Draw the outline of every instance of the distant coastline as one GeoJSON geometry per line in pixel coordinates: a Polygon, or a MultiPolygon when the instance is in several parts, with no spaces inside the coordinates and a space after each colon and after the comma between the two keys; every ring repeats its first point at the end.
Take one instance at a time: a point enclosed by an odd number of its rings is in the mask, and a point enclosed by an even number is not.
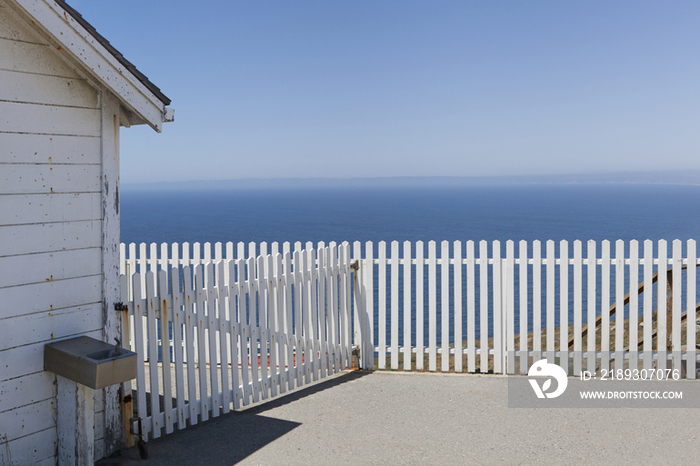
{"type": "Polygon", "coordinates": [[[627,172],[548,175],[489,176],[471,177],[434,176],[426,177],[383,177],[361,178],[276,178],[262,179],[254,178],[223,180],[200,180],[146,183],[122,183],[122,189],[128,191],[181,191],[246,190],[349,188],[418,188],[482,186],[489,185],[607,184],[700,185],[700,170],[681,170],[658,172],[627,172]]]}

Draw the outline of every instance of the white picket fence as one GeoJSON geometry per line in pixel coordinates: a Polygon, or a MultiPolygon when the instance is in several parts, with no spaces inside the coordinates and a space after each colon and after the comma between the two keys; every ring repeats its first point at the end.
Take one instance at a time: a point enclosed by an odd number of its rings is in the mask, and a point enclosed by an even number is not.
{"type": "MultiPolygon", "coordinates": [[[[687,241],[685,257],[681,241],[674,241],[669,258],[667,241],[660,240],[655,255],[652,241],[645,241],[641,258],[637,241],[615,243],[612,251],[610,242],[587,241],[585,257],[581,241],[574,241],[572,255],[567,241],[561,241],[557,252],[554,241],[546,241],[544,252],[540,242],[519,242],[517,257],[514,242],[506,241],[504,254],[500,242],[441,242],[439,251],[435,242],[429,242],[426,255],[423,242],[392,242],[388,252],[386,243],[380,242],[371,268],[368,261],[362,260],[363,283],[376,291],[375,312],[370,312],[371,328],[377,328],[378,369],[424,370],[424,354],[429,370],[526,374],[530,365],[543,357],[560,365],[568,374],[579,375],[583,370],[636,368],[675,368],[691,379],[696,377],[697,258],[695,240],[687,241]]],[[[374,257],[372,242],[365,245],[367,257],[374,257]]],[[[365,309],[373,309],[368,301],[365,309]]]]}
{"type": "MultiPolygon", "coordinates": [[[[144,246],[139,260],[135,260],[133,247],[128,258],[122,244],[121,279],[122,300],[127,304],[129,320],[123,324],[124,346],[138,353],[136,393],[132,395],[132,384],[123,384],[124,396],[135,395],[136,406],[145,434],[154,438],[219,415],[260,400],[275,396],[346,369],[351,362],[350,297],[352,272],[347,245],[290,250],[287,246],[283,252],[231,259],[216,257],[190,258],[186,246],[181,256],[177,247],[161,249],[162,255],[158,261],[145,261],[144,246]]],[[[150,259],[156,258],[157,249],[152,247],[150,259]]]]}
{"type": "Polygon", "coordinates": [[[666,240],[657,243],[636,241],[596,242],[582,242],[533,242],[513,242],[427,242],[391,242],[365,243],[319,245],[295,243],[293,254],[289,242],[282,245],[261,243],[215,245],[203,244],[144,245],[122,245],[122,273],[132,277],[133,286],[123,284],[124,297],[149,324],[134,319],[132,345],[150,367],[150,385],[146,385],[144,366],[139,368],[138,406],[144,406],[147,391],[155,407],[158,392],[165,398],[165,410],[146,424],[155,437],[163,426],[170,432],[175,421],[181,429],[188,418],[191,424],[248,402],[251,396],[274,396],[302,382],[348,367],[352,345],[358,346],[361,368],[524,374],[532,363],[544,357],[562,366],[569,375],[579,375],[582,370],[640,368],[679,369],[686,378],[696,378],[697,255],[695,241],[673,241],[670,256],[666,240]],[[169,392],[171,372],[158,368],[170,366],[169,351],[162,351],[162,365],[155,356],[159,347],[185,348],[185,352],[174,351],[175,390],[169,392]],[[197,361],[213,361],[216,354],[217,368],[236,367],[231,361],[243,361],[241,372],[198,369],[199,388],[195,385],[197,361]],[[268,353],[271,363],[258,365],[238,355],[268,353]],[[168,321],[184,332],[174,332],[171,342],[162,342],[168,321]],[[156,388],[158,369],[163,373],[159,392],[156,388]],[[176,390],[177,410],[168,404],[176,390]],[[246,312],[260,320],[246,320],[246,312]],[[227,390],[210,390],[220,384],[227,390]],[[165,318],[159,311],[168,308],[165,318]]]}

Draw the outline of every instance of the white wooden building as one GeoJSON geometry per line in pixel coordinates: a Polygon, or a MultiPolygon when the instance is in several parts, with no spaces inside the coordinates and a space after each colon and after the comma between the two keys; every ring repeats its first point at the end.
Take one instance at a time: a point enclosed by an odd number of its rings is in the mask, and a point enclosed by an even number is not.
{"type": "Polygon", "coordinates": [[[42,370],[45,343],[74,336],[85,335],[111,342],[119,331],[119,314],[113,310],[119,298],[118,280],[119,240],[119,127],[146,123],[160,133],[163,122],[173,120],[168,98],[89,25],[79,14],[62,0],[0,0],[0,464],[89,464],[119,448],[123,436],[117,386],[94,392],[94,406],[89,406],[74,393],[78,388],[61,386],[54,374],[42,370]],[[81,441],[81,432],[56,425],[59,409],[94,411],[94,443],[81,441]]]}

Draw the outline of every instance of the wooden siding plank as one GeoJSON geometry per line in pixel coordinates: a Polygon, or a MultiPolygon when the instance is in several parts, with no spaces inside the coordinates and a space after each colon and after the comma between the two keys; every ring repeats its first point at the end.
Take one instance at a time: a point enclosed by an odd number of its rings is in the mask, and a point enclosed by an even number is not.
{"type": "Polygon", "coordinates": [[[55,457],[57,449],[57,433],[56,428],[53,427],[22,437],[16,440],[12,441],[0,448],[0,464],[10,464],[9,459],[4,457],[6,452],[11,452],[12,464],[42,466],[46,464],[56,465],[56,459],[55,457]],[[48,457],[48,461],[41,460],[48,457]]]}
{"type": "Polygon", "coordinates": [[[11,441],[30,434],[53,427],[55,424],[55,418],[56,414],[54,398],[31,404],[0,413],[0,426],[3,426],[5,437],[8,441],[11,441]]]}
{"type": "MultiPolygon", "coordinates": [[[[102,313],[101,304],[96,303],[87,305],[58,310],[7,318],[0,321],[0,351],[19,346],[60,339],[68,336],[102,329],[102,313]]],[[[4,409],[1,403],[0,409],[4,409]]]]}
{"type": "Polygon", "coordinates": [[[46,105],[9,102],[0,101],[0,132],[43,134],[50,134],[99,137],[101,133],[100,126],[100,110],[70,107],[62,107],[46,105]]]}
{"type": "Polygon", "coordinates": [[[47,282],[55,280],[63,280],[82,276],[102,274],[102,253],[101,248],[91,248],[83,249],[24,255],[0,257],[0,287],[20,286],[27,284],[47,282]]]}
{"type": "Polygon", "coordinates": [[[0,308],[0,319],[50,310],[55,310],[93,303],[101,302],[102,292],[101,274],[91,276],[19,286],[4,288],[0,288],[0,300],[3,304],[0,308]],[[32,296],[36,298],[28,301],[26,296],[32,296]]]}
{"type": "Polygon", "coordinates": [[[97,109],[100,101],[98,92],[85,80],[52,76],[31,74],[4,70],[0,70],[0,80],[3,84],[0,88],[0,101],[86,108],[97,109]]]}
{"type": "Polygon", "coordinates": [[[100,139],[93,137],[83,137],[52,135],[24,134],[9,133],[0,133],[0,146],[4,149],[0,154],[0,163],[72,164],[100,164],[100,139]]]}
{"type": "MultiPolygon", "coordinates": [[[[44,352],[45,342],[11,348],[0,352],[0,360],[4,362],[0,366],[0,381],[3,381],[42,371],[44,370],[44,352]]],[[[84,335],[98,339],[102,338],[102,330],[90,332],[81,332],[80,335],[84,335]]]]}
{"type": "Polygon", "coordinates": [[[44,400],[51,399],[55,396],[54,389],[55,375],[47,371],[43,371],[30,374],[13,379],[0,382],[0,412],[10,411],[21,406],[40,402],[44,400]]]}
{"type": "Polygon", "coordinates": [[[80,75],[69,63],[57,56],[56,52],[48,45],[36,44],[0,38],[0,69],[31,73],[81,79],[80,75]]]}
{"type": "Polygon", "coordinates": [[[0,38],[15,41],[44,45],[48,45],[47,41],[31,26],[18,15],[4,4],[0,3],[0,38]]]}
{"type": "Polygon", "coordinates": [[[38,253],[43,253],[92,248],[101,248],[100,220],[90,221],[4,226],[0,226],[0,257],[38,253]]]}
{"type": "Polygon", "coordinates": [[[101,167],[97,165],[62,165],[4,164],[0,181],[0,195],[72,193],[93,192],[100,192],[101,167]]]}
{"type": "MultiPolygon", "coordinates": [[[[87,193],[53,194],[5,195],[0,200],[0,225],[20,225],[44,223],[99,220],[102,218],[101,197],[99,190],[95,192],[87,193]]],[[[98,234],[101,242],[101,230],[98,234]]]]}

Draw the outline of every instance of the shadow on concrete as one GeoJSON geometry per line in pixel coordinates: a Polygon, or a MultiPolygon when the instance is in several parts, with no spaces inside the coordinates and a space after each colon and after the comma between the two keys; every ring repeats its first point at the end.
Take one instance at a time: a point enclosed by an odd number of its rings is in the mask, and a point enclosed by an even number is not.
{"type": "Polygon", "coordinates": [[[271,409],[282,406],[365,376],[371,372],[353,371],[281,396],[269,401],[238,412],[232,412],[174,433],[147,441],[148,459],[141,461],[137,447],[123,450],[116,456],[98,461],[95,465],[161,465],[204,464],[208,466],[235,464],[301,425],[300,423],[268,417],[261,414],[271,409]]]}

